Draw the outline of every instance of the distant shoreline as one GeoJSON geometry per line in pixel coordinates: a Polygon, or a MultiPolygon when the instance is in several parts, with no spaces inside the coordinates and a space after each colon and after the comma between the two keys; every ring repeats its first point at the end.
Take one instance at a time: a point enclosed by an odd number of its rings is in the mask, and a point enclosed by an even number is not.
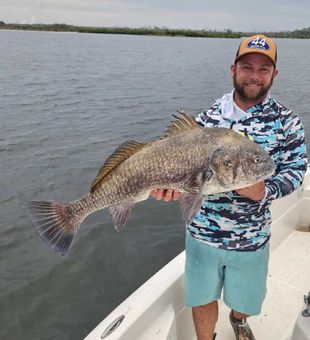
{"type": "MultiPolygon", "coordinates": [[[[255,34],[258,32],[235,32],[229,29],[221,31],[213,30],[203,30],[181,29],[174,29],[162,27],[140,27],[136,28],[124,27],[98,27],[76,26],[64,24],[7,24],[0,20],[0,30],[21,30],[63,32],[91,33],[102,34],[117,34],[140,35],[163,36],[201,37],[204,38],[239,38],[245,36],[250,36],[255,34]]],[[[291,31],[267,32],[259,32],[262,34],[276,38],[285,38],[310,39],[310,27],[307,28],[298,29],[291,31]]]]}

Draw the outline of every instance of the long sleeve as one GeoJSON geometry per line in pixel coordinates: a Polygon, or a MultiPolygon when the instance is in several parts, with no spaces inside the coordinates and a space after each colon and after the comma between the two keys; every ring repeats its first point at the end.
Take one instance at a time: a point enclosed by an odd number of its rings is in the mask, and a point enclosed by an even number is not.
{"type": "Polygon", "coordinates": [[[266,181],[266,192],[265,199],[272,200],[283,197],[291,193],[295,190],[302,184],[308,165],[305,142],[304,131],[302,124],[297,115],[292,114],[289,110],[284,117],[283,132],[284,137],[282,153],[277,162],[277,167],[275,175],[266,181]]]}

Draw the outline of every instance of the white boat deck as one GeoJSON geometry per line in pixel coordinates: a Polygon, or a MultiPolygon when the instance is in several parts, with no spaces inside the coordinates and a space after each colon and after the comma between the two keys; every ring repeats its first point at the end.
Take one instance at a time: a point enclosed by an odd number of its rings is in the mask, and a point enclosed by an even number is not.
{"type": "MultiPolygon", "coordinates": [[[[267,295],[260,316],[250,317],[249,322],[257,340],[289,340],[296,319],[303,305],[303,296],[310,291],[310,232],[303,232],[294,230],[299,225],[310,226],[310,177],[309,172],[303,188],[286,198],[275,201],[272,206],[273,222],[272,226],[271,249],[267,287],[267,295]]],[[[109,335],[104,339],[109,340],[187,340],[196,339],[191,314],[191,309],[184,307],[183,292],[183,278],[185,254],[183,252],[164,267],[120,305],[87,336],[86,340],[99,340],[106,329],[121,315],[125,316],[123,322],[109,335]]],[[[234,340],[235,338],[229,322],[229,309],[220,301],[219,314],[219,320],[216,328],[217,340],[234,340]]]]}
{"type": "MultiPolygon", "coordinates": [[[[289,339],[297,317],[303,305],[303,296],[307,294],[310,290],[310,232],[295,231],[297,226],[310,226],[310,184],[308,176],[304,186],[304,189],[286,198],[274,202],[272,209],[274,221],[272,226],[271,251],[269,265],[269,271],[267,283],[267,294],[263,306],[261,315],[249,318],[249,322],[257,340],[285,340],[289,339]]],[[[228,318],[229,309],[222,303],[220,309],[220,313],[219,322],[217,330],[219,340],[223,339],[226,340],[235,339],[228,318]]]]}
{"type": "MultiPolygon", "coordinates": [[[[270,258],[268,279],[267,284],[267,295],[263,307],[262,312],[259,316],[250,318],[249,322],[257,340],[283,340],[289,337],[298,314],[302,306],[303,297],[310,289],[310,233],[304,233],[293,231],[272,253],[270,258]]],[[[231,340],[235,339],[228,318],[229,309],[223,304],[221,304],[220,311],[220,319],[217,331],[219,340],[224,339],[231,340]]]]}

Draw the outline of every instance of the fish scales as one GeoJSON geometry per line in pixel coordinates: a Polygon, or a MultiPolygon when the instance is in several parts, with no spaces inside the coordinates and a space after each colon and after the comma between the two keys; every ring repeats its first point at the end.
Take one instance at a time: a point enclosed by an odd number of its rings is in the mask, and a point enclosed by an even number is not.
{"type": "Polygon", "coordinates": [[[167,140],[162,140],[155,142],[149,146],[135,154],[129,159],[123,162],[113,173],[109,174],[107,179],[103,183],[101,187],[94,192],[96,198],[100,203],[101,208],[120,202],[138,197],[146,191],[150,191],[153,188],[164,187],[168,186],[173,189],[177,189],[184,192],[183,187],[187,187],[191,191],[196,191],[191,188],[193,173],[200,171],[205,164],[202,160],[202,152],[198,142],[200,131],[196,131],[185,136],[176,136],[167,140]],[[187,156],[191,151],[191,157],[187,156]]]}
{"type": "Polygon", "coordinates": [[[182,112],[160,139],[149,143],[130,141],[119,146],[99,171],[97,176],[92,184],[91,191],[80,199],[70,203],[30,201],[24,203],[33,224],[42,239],[59,254],[66,255],[72,243],[73,237],[82,221],[94,211],[108,207],[117,230],[121,229],[128,219],[135,203],[147,199],[152,190],[158,188],[168,188],[182,192],[180,203],[185,222],[190,223],[208,194],[232,190],[254,184],[271,176],[275,169],[275,165],[271,157],[258,145],[230,129],[222,128],[200,128],[193,118],[182,112]]]}

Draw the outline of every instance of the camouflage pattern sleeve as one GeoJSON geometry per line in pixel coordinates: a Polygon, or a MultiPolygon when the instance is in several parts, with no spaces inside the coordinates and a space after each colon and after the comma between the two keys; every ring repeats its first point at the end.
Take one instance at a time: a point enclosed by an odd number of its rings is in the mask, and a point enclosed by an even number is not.
{"type": "Polygon", "coordinates": [[[308,165],[304,132],[302,124],[297,115],[291,113],[291,111],[283,112],[284,123],[283,126],[284,138],[282,146],[282,151],[280,157],[276,160],[277,166],[275,175],[269,179],[265,181],[266,185],[266,191],[265,200],[274,200],[285,196],[293,192],[302,184],[308,165]]]}

